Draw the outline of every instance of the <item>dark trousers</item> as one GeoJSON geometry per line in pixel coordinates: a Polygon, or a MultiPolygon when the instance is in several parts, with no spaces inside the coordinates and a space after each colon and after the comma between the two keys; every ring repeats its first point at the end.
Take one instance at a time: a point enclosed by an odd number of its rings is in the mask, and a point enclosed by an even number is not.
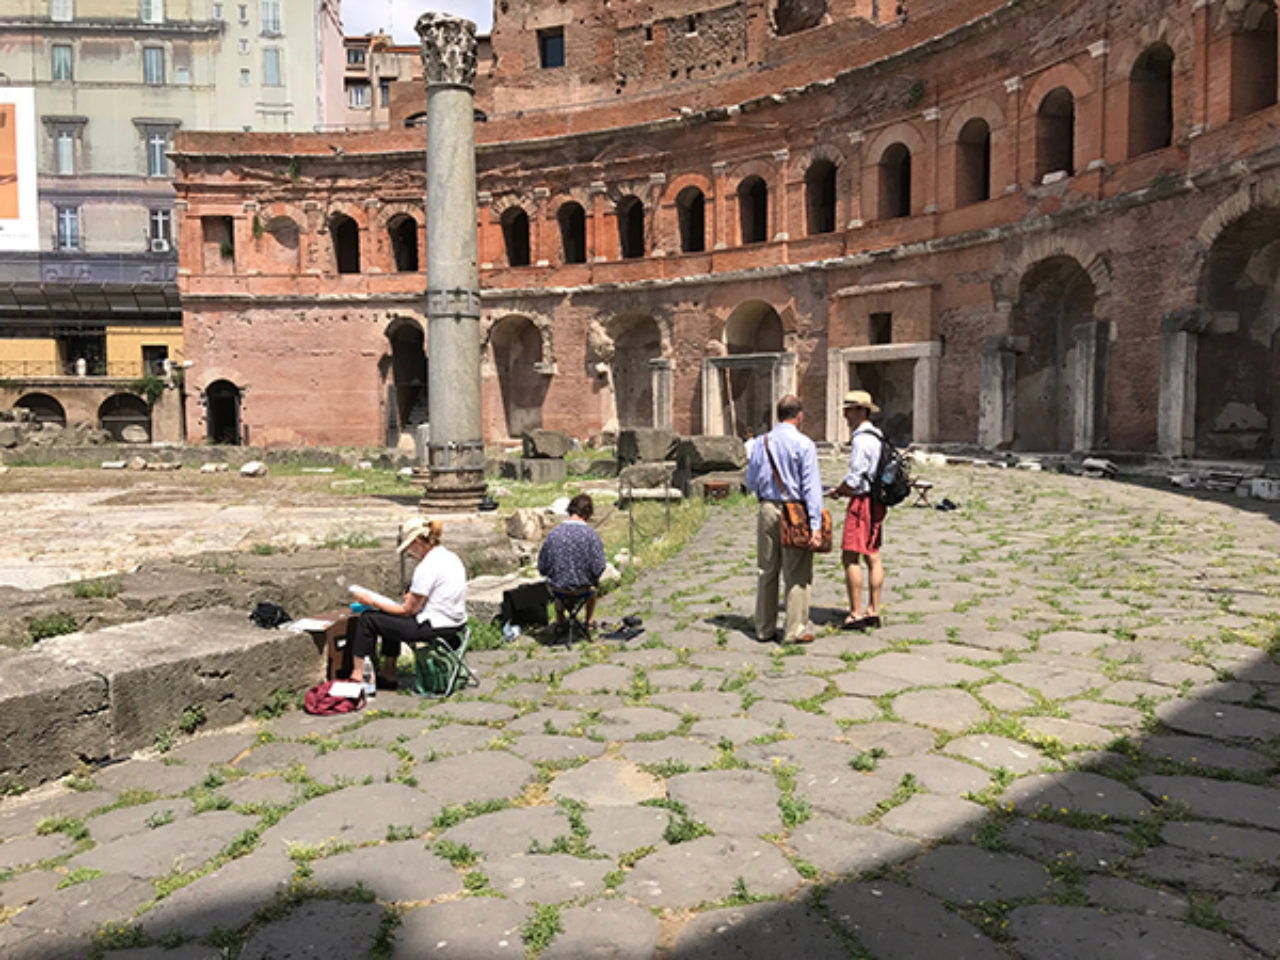
{"type": "Polygon", "coordinates": [[[388,657],[398,657],[403,643],[421,643],[435,638],[439,639],[451,648],[456,649],[462,626],[435,630],[428,621],[420,623],[415,618],[391,614],[381,611],[366,611],[360,616],[352,643],[352,653],[357,662],[365,656],[371,657],[376,653],[378,636],[382,638],[382,654],[388,657]]]}

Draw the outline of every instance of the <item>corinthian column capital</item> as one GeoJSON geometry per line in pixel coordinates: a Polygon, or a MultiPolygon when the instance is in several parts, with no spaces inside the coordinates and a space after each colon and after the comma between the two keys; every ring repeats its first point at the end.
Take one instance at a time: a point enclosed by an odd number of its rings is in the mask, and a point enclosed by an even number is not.
{"type": "Polygon", "coordinates": [[[474,89],[477,61],[476,27],[472,21],[445,13],[427,12],[418,19],[415,29],[420,38],[420,47],[426,86],[444,85],[474,89]]]}

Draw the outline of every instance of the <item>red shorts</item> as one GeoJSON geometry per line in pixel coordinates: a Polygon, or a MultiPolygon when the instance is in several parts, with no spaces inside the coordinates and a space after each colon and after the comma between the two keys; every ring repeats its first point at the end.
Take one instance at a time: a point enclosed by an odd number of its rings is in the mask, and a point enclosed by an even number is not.
{"type": "Polygon", "coordinates": [[[843,534],[842,549],[864,555],[877,554],[880,550],[882,538],[882,523],[886,510],[884,505],[873,501],[868,493],[851,497],[847,511],[843,534]]]}

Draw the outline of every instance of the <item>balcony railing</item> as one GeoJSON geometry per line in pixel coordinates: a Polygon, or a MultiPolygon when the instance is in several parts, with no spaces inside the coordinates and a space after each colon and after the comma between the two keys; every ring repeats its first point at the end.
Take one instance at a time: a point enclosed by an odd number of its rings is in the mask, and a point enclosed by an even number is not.
{"type": "Polygon", "coordinates": [[[121,379],[138,379],[147,376],[166,377],[165,363],[161,361],[145,364],[141,361],[82,362],[63,363],[56,361],[0,360],[0,379],[30,379],[54,377],[103,377],[121,379]]]}

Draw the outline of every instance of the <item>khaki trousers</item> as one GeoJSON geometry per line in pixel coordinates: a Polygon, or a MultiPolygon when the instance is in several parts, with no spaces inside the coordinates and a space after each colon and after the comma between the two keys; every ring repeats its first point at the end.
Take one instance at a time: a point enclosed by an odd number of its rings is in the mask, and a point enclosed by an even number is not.
{"type": "Polygon", "coordinates": [[[814,553],[782,547],[780,541],[780,508],[776,503],[760,502],[757,529],[757,558],[758,572],[755,623],[757,638],[772,638],[777,628],[779,574],[782,578],[786,594],[785,642],[794,642],[808,631],[808,625],[814,553]]]}

